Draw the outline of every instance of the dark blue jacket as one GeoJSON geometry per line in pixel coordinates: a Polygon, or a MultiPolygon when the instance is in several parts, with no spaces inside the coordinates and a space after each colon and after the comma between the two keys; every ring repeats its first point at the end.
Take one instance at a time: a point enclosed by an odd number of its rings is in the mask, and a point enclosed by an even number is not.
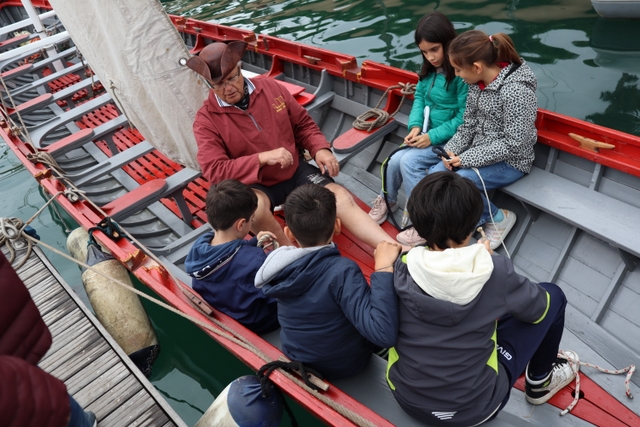
{"type": "Polygon", "coordinates": [[[396,343],[398,330],[398,302],[393,286],[393,274],[382,272],[372,274],[370,288],[356,263],[341,256],[337,248],[332,244],[328,246],[309,248],[282,247],[270,253],[256,276],[256,286],[263,287],[265,294],[278,300],[278,313],[281,329],[282,350],[291,359],[300,361],[317,370],[328,378],[338,378],[354,375],[367,365],[374,345],[381,347],[390,347],[396,343]]]}
{"type": "Polygon", "coordinates": [[[233,241],[222,245],[213,246],[210,244],[215,232],[208,232],[200,237],[191,249],[185,261],[186,272],[193,277],[192,286],[210,305],[233,318],[254,332],[261,333],[272,331],[279,327],[277,317],[277,303],[273,298],[265,296],[263,292],[254,286],[255,275],[267,256],[262,249],[257,247],[257,239],[233,241]]]}

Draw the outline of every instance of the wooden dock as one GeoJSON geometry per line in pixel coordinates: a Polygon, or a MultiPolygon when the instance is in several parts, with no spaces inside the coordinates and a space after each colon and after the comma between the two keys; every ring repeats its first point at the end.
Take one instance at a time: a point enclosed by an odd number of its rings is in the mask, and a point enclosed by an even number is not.
{"type": "MultiPolygon", "coordinates": [[[[52,347],[38,365],[44,370],[65,382],[68,392],[87,410],[93,411],[97,415],[99,427],[115,426],[186,427],[184,423],[153,386],[136,367],[89,310],[60,276],[40,249],[35,247],[27,262],[16,272],[27,287],[53,337],[52,347]]],[[[17,253],[17,259],[21,260],[25,252],[17,253]]]]}

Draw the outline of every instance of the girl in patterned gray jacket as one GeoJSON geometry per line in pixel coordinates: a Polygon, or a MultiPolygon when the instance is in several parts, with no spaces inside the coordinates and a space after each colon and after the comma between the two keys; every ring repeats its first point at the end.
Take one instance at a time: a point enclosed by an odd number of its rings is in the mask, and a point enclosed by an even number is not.
{"type": "Polygon", "coordinates": [[[535,123],[537,112],[536,86],[537,80],[533,72],[516,51],[512,41],[508,35],[501,33],[490,35],[476,29],[460,35],[449,44],[449,57],[456,74],[469,85],[469,89],[463,123],[444,147],[450,158],[430,168],[429,173],[450,169],[473,181],[484,194],[484,210],[478,225],[482,225],[493,250],[497,248],[515,223],[516,217],[514,213],[505,209],[498,209],[486,196],[486,190],[496,189],[514,182],[530,171],[534,158],[534,145],[537,139],[535,123]]]}

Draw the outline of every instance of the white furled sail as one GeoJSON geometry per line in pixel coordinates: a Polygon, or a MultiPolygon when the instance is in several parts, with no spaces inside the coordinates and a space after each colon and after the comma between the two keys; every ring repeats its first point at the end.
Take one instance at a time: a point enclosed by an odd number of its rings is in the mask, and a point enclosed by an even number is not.
{"type": "Polygon", "coordinates": [[[196,159],[197,149],[192,129],[192,124],[196,113],[209,93],[203,81],[190,69],[180,64],[180,59],[188,59],[191,55],[158,0],[51,0],[50,3],[77,46],[121,110],[148,141],[161,152],[176,162],[196,170],[200,169],[196,159]]]}

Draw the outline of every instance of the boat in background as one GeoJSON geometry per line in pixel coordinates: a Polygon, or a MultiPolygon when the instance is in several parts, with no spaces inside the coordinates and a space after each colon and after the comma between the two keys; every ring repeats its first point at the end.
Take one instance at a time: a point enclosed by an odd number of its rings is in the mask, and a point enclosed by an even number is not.
{"type": "Polygon", "coordinates": [[[597,53],[594,62],[601,67],[611,68],[631,74],[637,74],[640,69],[640,21],[632,19],[620,19],[614,20],[602,18],[598,18],[595,23],[589,38],[589,46],[597,53]]]}
{"type": "MultiPolygon", "coordinates": [[[[33,24],[19,1],[0,0],[0,22],[4,29],[0,58],[4,106],[0,135],[46,192],[84,228],[100,227],[93,236],[142,282],[179,311],[201,321],[205,332],[254,370],[281,356],[278,333],[258,336],[209,306],[192,290],[183,265],[192,243],[209,229],[203,202],[209,185],[194,168],[185,167],[158,151],[120,110],[118,97],[105,90],[111,86],[80,57],[72,38],[49,12],[52,7],[44,0],[33,1],[50,33],[48,39],[20,45],[35,38],[33,24]],[[111,233],[117,225],[125,239],[111,233]]],[[[569,299],[563,347],[576,351],[582,360],[616,370],[640,362],[640,279],[637,266],[640,255],[640,138],[544,110],[538,111],[538,139],[534,168],[528,176],[492,194],[492,201],[517,213],[518,221],[505,243],[518,272],[536,281],[553,281],[560,285],[569,299]]],[[[243,30],[176,16],[169,17],[192,55],[213,41],[243,40],[250,44],[243,58],[243,73],[275,79],[305,107],[327,137],[342,166],[337,181],[351,191],[365,210],[364,200],[373,200],[381,187],[379,164],[403,141],[412,101],[392,86],[418,81],[414,73],[347,55],[243,30]],[[370,132],[353,129],[353,120],[381,102],[386,112],[399,111],[390,121],[370,132]]],[[[270,376],[276,385],[325,423],[333,425],[419,426],[425,425],[409,416],[396,404],[385,381],[386,362],[375,355],[365,371],[355,377],[332,382],[326,392],[312,392],[278,370],[270,376]]],[[[590,379],[582,376],[581,400],[569,415],[559,418],[557,413],[571,402],[574,389],[568,386],[547,404],[536,407],[534,417],[521,389],[513,389],[509,404],[488,426],[557,425],[640,426],[640,402],[626,398],[622,379],[586,370],[590,379]]],[[[373,272],[372,248],[345,231],[335,239],[343,255],[355,260],[367,277],[373,272]]],[[[387,222],[382,227],[394,236],[397,230],[387,222]]],[[[636,390],[640,382],[635,376],[630,387],[636,390]]],[[[179,58],[166,58],[176,65],[179,58]]]]}
{"type": "Polygon", "coordinates": [[[632,18],[640,18],[640,1],[636,0],[590,0],[594,8],[599,15],[605,18],[619,19],[632,18]]]}

